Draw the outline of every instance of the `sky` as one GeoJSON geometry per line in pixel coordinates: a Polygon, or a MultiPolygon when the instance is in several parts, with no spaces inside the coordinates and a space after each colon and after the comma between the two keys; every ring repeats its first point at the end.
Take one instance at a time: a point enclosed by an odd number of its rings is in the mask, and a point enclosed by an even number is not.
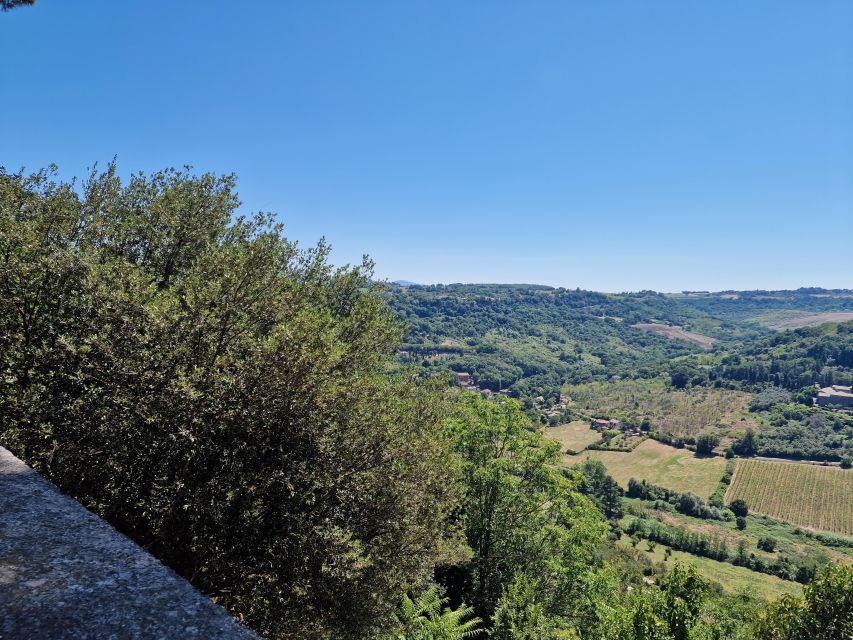
{"type": "Polygon", "coordinates": [[[848,0],[716,2],[584,0],[387,2],[163,0],[42,0],[0,16],[0,166],[33,170],[56,162],[63,177],[83,176],[89,166],[117,157],[121,174],[191,164],[197,171],[236,172],[244,211],[273,211],[285,225],[286,234],[307,246],[326,236],[337,263],[353,263],[370,254],[378,277],[426,283],[477,282],[533,283],[607,291],[652,289],[662,291],[853,286],[853,3],[848,0]]]}

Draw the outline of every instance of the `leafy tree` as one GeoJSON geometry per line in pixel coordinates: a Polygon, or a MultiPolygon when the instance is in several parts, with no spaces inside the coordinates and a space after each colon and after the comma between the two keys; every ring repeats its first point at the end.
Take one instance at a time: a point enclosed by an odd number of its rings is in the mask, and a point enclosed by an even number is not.
{"type": "Polygon", "coordinates": [[[767,536],[759,538],[757,545],[758,548],[767,552],[771,553],[775,551],[776,545],[776,541],[771,537],[767,536]]]}
{"type": "Polygon", "coordinates": [[[757,436],[752,428],[748,428],[744,434],[740,439],[733,443],[732,448],[735,453],[742,456],[752,456],[756,454],[757,450],[757,436]]]}
{"type": "Polygon", "coordinates": [[[736,525],[737,529],[741,530],[745,530],[746,526],[747,526],[747,522],[745,518],[739,515],[736,519],[736,525]]]}
{"type": "Polygon", "coordinates": [[[831,640],[845,640],[853,635],[853,566],[842,564],[830,564],[818,571],[814,578],[805,588],[803,598],[786,594],[770,605],[766,612],[761,615],[755,629],[755,637],[759,640],[797,640],[810,637],[831,640]]]}
{"type": "Polygon", "coordinates": [[[399,630],[392,635],[393,640],[460,640],[476,637],[482,633],[483,629],[479,627],[482,622],[479,618],[473,616],[473,608],[462,605],[456,609],[446,608],[449,598],[439,598],[437,590],[433,587],[414,600],[405,595],[397,615],[399,630]]]}
{"type": "Polygon", "coordinates": [[[36,0],[0,0],[0,10],[4,12],[21,6],[29,6],[34,5],[36,0]]]}
{"type": "Polygon", "coordinates": [[[622,491],[617,482],[607,473],[606,468],[602,462],[598,460],[588,459],[574,467],[583,474],[586,480],[581,486],[580,490],[591,497],[608,519],[617,520],[623,516],[622,501],[622,491]]]}
{"type": "Polygon", "coordinates": [[[462,515],[466,537],[474,556],[463,568],[459,590],[466,601],[471,602],[480,617],[490,621],[508,586],[521,576],[540,586],[538,596],[547,616],[559,616],[571,623],[584,615],[582,591],[584,578],[596,569],[596,549],[604,538],[606,524],[595,506],[576,489],[582,480],[560,472],[556,467],[560,459],[560,446],[533,430],[517,401],[488,402],[475,394],[464,394],[448,426],[448,432],[461,459],[466,495],[462,515]]]}
{"type": "Polygon", "coordinates": [[[741,499],[734,499],[729,505],[729,507],[734,514],[738,517],[745,517],[749,511],[747,503],[741,499]]]}
{"type": "Polygon", "coordinates": [[[520,574],[504,591],[494,616],[494,628],[490,636],[496,640],[550,640],[555,637],[555,630],[554,623],[546,614],[544,609],[537,596],[537,591],[535,586],[527,576],[520,574]]]}
{"type": "Polygon", "coordinates": [[[460,544],[446,518],[459,499],[458,477],[442,432],[443,396],[433,384],[416,384],[411,375],[386,376],[387,363],[403,331],[371,283],[371,263],[336,269],[328,265],[326,244],[300,251],[266,215],[239,219],[233,177],[168,170],[122,182],[113,166],[91,174],[80,192],[54,179],[50,169],[32,175],[0,174],[0,441],[74,497],[105,518],[268,637],[359,636],[389,624],[400,594],[428,579],[434,565],[460,544]]]}
{"type": "Polygon", "coordinates": [[[703,434],[698,437],[696,443],[696,453],[700,455],[712,455],[714,451],[715,447],[719,445],[720,439],[718,436],[710,434],[703,434]]]}

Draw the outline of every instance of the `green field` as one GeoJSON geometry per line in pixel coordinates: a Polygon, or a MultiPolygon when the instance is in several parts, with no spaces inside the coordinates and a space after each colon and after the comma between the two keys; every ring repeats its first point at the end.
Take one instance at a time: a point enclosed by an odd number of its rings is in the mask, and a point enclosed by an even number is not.
{"type": "Polygon", "coordinates": [[[853,535],[853,470],[827,466],[748,459],[740,459],[737,464],[731,484],[726,495],[726,502],[743,498],[753,511],[805,527],[846,535],[853,535]]]}
{"type": "MultiPolygon", "coordinates": [[[[802,587],[797,583],[783,580],[775,576],[759,573],[746,568],[706,558],[696,556],[684,552],[673,550],[670,559],[664,564],[672,564],[676,561],[694,565],[699,572],[708,579],[720,584],[725,592],[734,593],[748,589],[757,595],[772,600],[786,593],[797,594],[802,593],[802,587]]],[[[635,549],[649,558],[655,563],[664,562],[666,546],[658,544],[652,552],[648,551],[647,541],[641,541],[635,549]]],[[[623,537],[619,543],[624,546],[631,547],[628,537],[623,537]]]]}
{"type": "Polygon", "coordinates": [[[663,380],[628,380],[604,382],[594,382],[565,386],[563,391],[569,395],[574,407],[587,412],[640,421],[647,416],[651,420],[653,430],[677,436],[695,436],[708,431],[723,433],[736,429],[742,430],[749,426],[756,426],[746,412],[751,396],[746,392],[706,387],[698,387],[687,390],[675,390],[663,380]]]}
{"type": "Polygon", "coordinates": [[[631,452],[589,451],[573,456],[564,456],[564,464],[571,465],[582,461],[588,457],[602,461],[609,473],[623,488],[627,487],[628,480],[632,477],[681,492],[691,492],[706,500],[713,493],[725,470],[725,459],[721,457],[702,458],[685,449],[678,449],[648,438],[631,452]]]}
{"type": "Polygon", "coordinates": [[[553,427],[548,427],[544,429],[544,435],[548,438],[555,440],[561,444],[563,451],[570,450],[577,451],[581,451],[591,444],[595,443],[601,439],[601,435],[590,427],[589,423],[585,421],[574,421],[569,423],[553,427]]]}

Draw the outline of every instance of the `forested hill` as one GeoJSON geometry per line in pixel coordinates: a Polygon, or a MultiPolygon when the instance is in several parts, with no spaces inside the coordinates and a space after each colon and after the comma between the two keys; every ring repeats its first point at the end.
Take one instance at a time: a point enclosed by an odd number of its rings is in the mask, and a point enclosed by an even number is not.
{"type": "Polygon", "coordinates": [[[712,370],[716,377],[750,383],[768,383],[795,391],[817,382],[822,385],[839,384],[851,384],[853,380],[853,322],[841,323],[826,323],[817,327],[807,327],[782,332],[757,340],[735,346],[721,355],[712,370]]]}
{"type": "Polygon", "coordinates": [[[720,350],[734,349],[773,334],[772,329],[822,322],[853,310],[853,291],[813,289],[775,291],[663,294],[650,291],[614,294],[531,285],[455,284],[451,285],[407,286],[388,285],[388,298],[392,307],[408,327],[401,356],[429,367],[471,373],[477,385],[494,390],[509,388],[525,399],[542,395],[546,401],[556,400],[562,383],[621,377],[653,377],[670,369],[672,359],[704,351],[690,336],[713,339],[708,341],[720,350]],[[668,328],[680,328],[692,334],[671,333],[666,337],[668,328]]]}

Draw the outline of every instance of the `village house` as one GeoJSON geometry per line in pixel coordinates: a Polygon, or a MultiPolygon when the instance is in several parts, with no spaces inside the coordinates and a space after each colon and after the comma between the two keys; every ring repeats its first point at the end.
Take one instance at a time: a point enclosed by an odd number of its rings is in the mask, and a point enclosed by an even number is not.
{"type": "Polygon", "coordinates": [[[822,406],[830,405],[834,405],[853,408],[853,387],[849,386],[834,385],[819,389],[817,397],[815,399],[815,404],[822,406]]]}
{"type": "Polygon", "coordinates": [[[592,419],[592,427],[598,429],[604,430],[615,429],[623,429],[624,425],[622,421],[617,419],[592,419]]]}

